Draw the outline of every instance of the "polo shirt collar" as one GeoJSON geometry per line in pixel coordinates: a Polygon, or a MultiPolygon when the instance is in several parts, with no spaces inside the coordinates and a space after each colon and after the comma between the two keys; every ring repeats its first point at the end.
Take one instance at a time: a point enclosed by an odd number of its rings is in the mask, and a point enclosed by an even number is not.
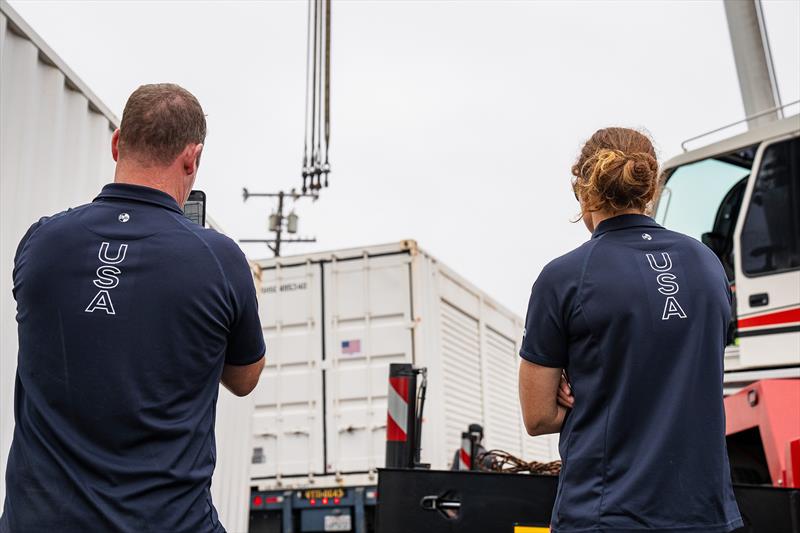
{"type": "Polygon", "coordinates": [[[104,186],[101,192],[93,201],[105,199],[118,199],[131,200],[160,206],[182,214],[183,212],[174,198],[168,194],[160,190],[153,188],[134,184],[112,183],[104,186]]]}
{"type": "Polygon", "coordinates": [[[607,232],[636,227],[642,227],[661,228],[651,217],[639,214],[622,214],[602,221],[595,229],[592,235],[593,239],[601,236],[607,232]]]}

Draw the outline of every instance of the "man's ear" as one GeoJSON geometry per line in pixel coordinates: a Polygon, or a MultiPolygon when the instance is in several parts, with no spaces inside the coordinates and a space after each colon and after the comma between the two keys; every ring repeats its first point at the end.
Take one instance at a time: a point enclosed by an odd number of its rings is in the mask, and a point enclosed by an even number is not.
{"type": "Polygon", "coordinates": [[[183,156],[184,170],[187,175],[190,175],[196,173],[203,147],[203,144],[198,144],[194,145],[189,145],[184,151],[183,156]]]}
{"type": "Polygon", "coordinates": [[[112,133],[111,146],[112,159],[116,162],[118,161],[119,153],[118,145],[119,141],[120,133],[120,129],[118,128],[112,133]]]}

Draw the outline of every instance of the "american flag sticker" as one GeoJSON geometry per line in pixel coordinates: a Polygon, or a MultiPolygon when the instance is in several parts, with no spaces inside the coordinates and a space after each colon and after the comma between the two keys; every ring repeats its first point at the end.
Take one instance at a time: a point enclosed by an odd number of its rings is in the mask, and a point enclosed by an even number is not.
{"type": "Polygon", "coordinates": [[[361,351],[361,341],[357,339],[355,340],[346,340],[341,342],[341,348],[342,354],[359,354],[361,351]]]}

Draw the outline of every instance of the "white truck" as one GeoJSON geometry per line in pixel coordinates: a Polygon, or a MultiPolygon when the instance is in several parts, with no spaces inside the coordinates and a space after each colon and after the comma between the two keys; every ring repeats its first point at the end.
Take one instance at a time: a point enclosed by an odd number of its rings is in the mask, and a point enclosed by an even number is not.
{"type": "Polygon", "coordinates": [[[760,379],[800,377],[800,115],[795,115],[750,129],[746,132],[674,157],[664,164],[665,182],[656,209],[655,220],[668,228],[692,236],[708,245],[718,256],[726,270],[735,298],[735,327],[725,354],[725,393],[733,393],[750,383],[760,379]]]}
{"type": "Polygon", "coordinates": [[[734,320],[725,352],[724,379],[727,447],[736,497],[749,532],[800,531],[797,512],[800,495],[800,307],[800,114],[752,127],[746,132],[684,153],[665,163],[665,182],[656,210],[656,220],[669,228],[691,235],[705,243],[721,259],[734,295],[734,320]]]}
{"type": "Polygon", "coordinates": [[[369,530],[378,468],[385,465],[388,374],[389,363],[408,363],[427,368],[428,389],[422,426],[421,461],[439,469],[448,469],[470,422],[484,426],[486,449],[500,448],[527,460],[549,461],[558,457],[556,435],[532,438],[525,433],[520,414],[517,385],[518,351],[524,321],[423,250],[411,239],[399,243],[261,260],[260,311],[267,347],[267,363],[254,397],[251,478],[252,487],[250,532],[277,531],[369,530]]]}

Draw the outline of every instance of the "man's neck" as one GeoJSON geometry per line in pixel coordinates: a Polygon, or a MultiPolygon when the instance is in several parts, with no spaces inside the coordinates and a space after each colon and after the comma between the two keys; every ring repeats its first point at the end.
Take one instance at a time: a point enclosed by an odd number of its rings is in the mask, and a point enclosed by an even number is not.
{"type": "Polygon", "coordinates": [[[155,167],[146,167],[118,162],[115,173],[114,182],[118,183],[138,185],[147,187],[159,190],[171,196],[182,208],[187,195],[186,192],[180,184],[180,179],[170,178],[171,168],[155,167]]]}

